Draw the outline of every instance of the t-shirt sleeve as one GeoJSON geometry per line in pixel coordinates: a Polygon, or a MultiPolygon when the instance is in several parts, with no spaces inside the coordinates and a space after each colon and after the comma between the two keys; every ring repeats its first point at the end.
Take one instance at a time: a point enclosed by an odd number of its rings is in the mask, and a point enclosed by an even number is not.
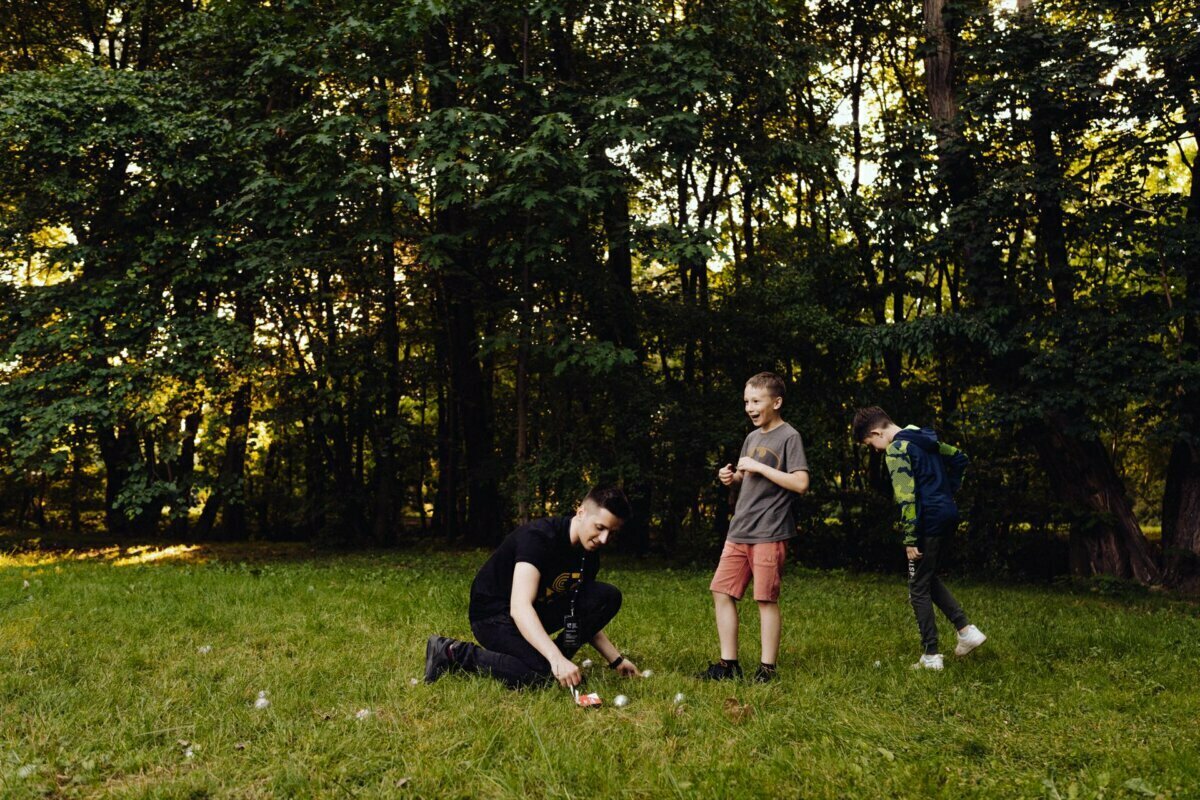
{"type": "Polygon", "coordinates": [[[541,574],[546,573],[548,557],[547,543],[531,531],[516,537],[514,563],[527,562],[536,567],[541,574]]]}
{"type": "Polygon", "coordinates": [[[783,445],[781,456],[781,471],[789,473],[800,471],[810,471],[807,461],[802,438],[797,431],[786,438],[783,445]]]}
{"type": "Polygon", "coordinates": [[[751,436],[749,434],[743,441],[739,453],[738,459],[749,455],[750,451],[750,447],[749,445],[751,436]]]}

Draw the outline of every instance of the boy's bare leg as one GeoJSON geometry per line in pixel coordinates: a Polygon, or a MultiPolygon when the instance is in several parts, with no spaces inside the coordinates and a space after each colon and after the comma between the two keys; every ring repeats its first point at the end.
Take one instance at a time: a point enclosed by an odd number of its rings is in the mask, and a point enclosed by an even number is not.
{"type": "Polygon", "coordinates": [[[736,602],[730,595],[720,592],[713,591],[716,622],[719,636],[721,658],[727,660],[736,660],[738,656],[738,620],[736,602]]]}
{"type": "Polygon", "coordinates": [[[761,663],[774,665],[778,663],[778,655],[781,637],[781,614],[778,602],[757,601],[760,615],[761,645],[761,663]]]}

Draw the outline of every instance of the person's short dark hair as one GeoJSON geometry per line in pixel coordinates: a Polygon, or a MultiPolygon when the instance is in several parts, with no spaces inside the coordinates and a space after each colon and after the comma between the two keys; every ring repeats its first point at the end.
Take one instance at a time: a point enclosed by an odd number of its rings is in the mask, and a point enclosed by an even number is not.
{"type": "Polygon", "coordinates": [[[872,430],[882,429],[893,423],[883,408],[876,406],[857,409],[851,426],[855,443],[863,443],[872,430]]]}
{"type": "Polygon", "coordinates": [[[746,385],[758,389],[766,390],[773,397],[784,397],[785,391],[785,385],[783,379],[775,373],[769,372],[760,372],[747,380],[746,385]]]}
{"type": "Polygon", "coordinates": [[[585,498],[584,502],[591,501],[623,521],[628,520],[632,515],[632,508],[630,502],[621,488],[615,485],[603,485],[592,488],[585,498]]]}

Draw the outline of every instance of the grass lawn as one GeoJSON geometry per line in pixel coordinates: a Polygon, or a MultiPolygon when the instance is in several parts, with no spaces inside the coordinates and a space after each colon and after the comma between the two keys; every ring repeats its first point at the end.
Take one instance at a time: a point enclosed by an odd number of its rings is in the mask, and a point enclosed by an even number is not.
{"type": "MultiPolygon", "coordinates": [[[[1195,604],[1153,595],[950,581],[969,614],[992,639],[979,651],[938,674],[911,672],[918,641],[902,578],[791,570],[784,583],[782,680],[773,685],[703,684],[691,678],[717,650],[706,570],[683,570],[608,559],[601,575],[625,593],[625,607],[608,631],[616,644],[653,677],[631,682],[596,669],[586,685],[608,701],[598,711],[574,708],[563,688],[510,692],[491,680],[451,675],[431,687],[417,683],[428,633],[467,637],[467,587],[485,552],[264,557],[249,550],[200,550],[78,560],[43,554],[0,557],[0,797],[748,797],[1200,797],[1200,615],[1195,604]],[[631,704],[618,710],[610,700],[623,691],[631,704]],[[270,706],[254,708],[264,690],[270,706]]],[[[756,610],[743,607],[742,662],[753,666],[758,655],[756,610]]]]}

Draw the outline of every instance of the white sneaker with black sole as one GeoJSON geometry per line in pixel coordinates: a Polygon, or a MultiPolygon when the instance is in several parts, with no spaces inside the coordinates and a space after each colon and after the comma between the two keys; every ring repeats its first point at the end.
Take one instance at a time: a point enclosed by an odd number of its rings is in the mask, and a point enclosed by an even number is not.
{"type": "Polygon", "coordinates": [[[957,634],[957,644],[954,651],[955,656],[965,656],[985,642],[988,638],[974,625],[969,625],[962,631],[957,634]]]}
{"type": "Polygon", "coordinates": [[[922,655],[919,661],[910,667],[915,670],[929,670],[940,671],[944,669],[943,659],[943,655],[939,653],[940,654],[922,655]]]}

